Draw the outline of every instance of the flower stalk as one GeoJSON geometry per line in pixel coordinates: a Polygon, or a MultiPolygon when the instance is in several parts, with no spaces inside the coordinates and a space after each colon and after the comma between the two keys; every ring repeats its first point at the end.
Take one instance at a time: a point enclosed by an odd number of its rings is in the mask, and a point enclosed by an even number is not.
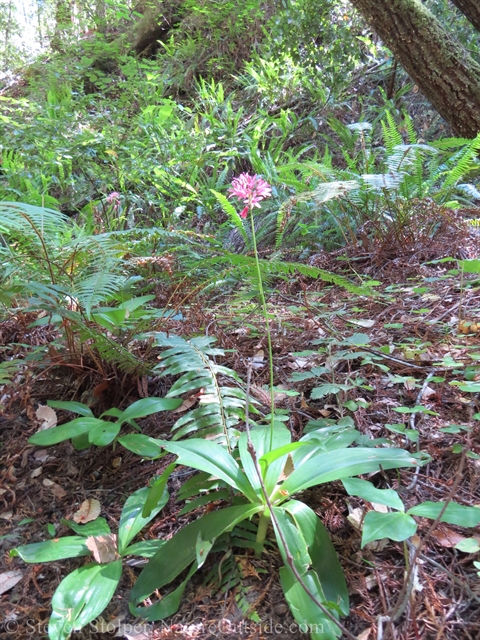
{"type": "Polygon", "coordinates": [[[246,218],[249,213],[250,217],[253,247],[256,265],[259,295],[262,307],[262,311],[265,322],[267,341],[267,345],[269,360],[269,381],[271,410],[270,417],[270,447],[273,447],[274,415],[275,403],[273,357],[272,345],[269,318],[263,286],[260,263],[258,253],[253,213],[253,208],[260,208],[259,202],[266,198],[271,196],[271,187],[267,182],[257,175],[252,176],[243,172],[238,178],[234,178],[232,182],[232,186],[229,190],[229,197],[235,196],[241,200],[246,205],[240,214],[241,218],[246,218]]]}

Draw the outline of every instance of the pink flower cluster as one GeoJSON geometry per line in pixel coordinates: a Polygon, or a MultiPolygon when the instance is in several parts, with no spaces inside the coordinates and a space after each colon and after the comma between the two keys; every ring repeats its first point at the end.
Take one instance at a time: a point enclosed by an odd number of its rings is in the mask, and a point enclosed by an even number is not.
{"type": "Polygon", "coordinates": [[[254,207],[260,208],[259,202],[266,198],[271,196],[271,187],[267,182],[257,175],[252,176],[246,173],[242,173],[238,177],[233,179],[231,188],[229,190],[229,197],[236,197],[243,201],[247,206],[241,211],[240,216],[246,218],[250,209],[254,207]]]}
{"type": "Polygon", "coordinates": [[[118,209],[120,206],[121,202],[120,197],[121,199],[121,194],[117,192],[112,192],[107,196],[106,201],[107,203],[112,205],[114,209],[118,209]]]}

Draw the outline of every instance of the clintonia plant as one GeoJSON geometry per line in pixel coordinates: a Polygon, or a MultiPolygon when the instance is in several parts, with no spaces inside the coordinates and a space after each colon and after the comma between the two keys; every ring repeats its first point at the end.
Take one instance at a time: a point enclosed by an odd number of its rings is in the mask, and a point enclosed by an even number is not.
{"type": "MultiPolygon", "coordinates": [[[[347,448],[359,436],[355,429],[336,430],[329,427],[310,432],[297,442],[291,442],[291,432],[276,419],[271,428],[257,426],[241,435],[237,450],[232,453],[209,440],[193,439],[181,442],[159,440],[136,434],[133,447],[126,436],[119,438],[120,443],[134,451],[149,451],[151,458],[161,454],[162,449],[178,456],[176,463],[202,471],[196,491],[203,494],[202,504],[206,504],[206,491],[215,488],[209,495],[210,502],[214,502],[219,488],[226,486],[232,490],[233,506],[207,513],[177,532],[149,561],[137,580],[132,592],[131,612],[150,620],[161,619],[175,612],[188,579],[205,561],[216,540],[245,520],[258,517],[258,530],[256,541],[250,545],[260,555],[267,537],[268,527],[272,522],[276,540],[285,565],[280,571],[281,584],[296,621],[310,628],[313,640],[332,640],[341,633],[337,618],[348,613],[348,593],[342,569],[327,530],[313,510],[293,496],[309,487],[383,469],[415,466],[421,462],[417,456],[397,448],[347,448]],[[153,593],[169,584],[189,567],[188,575],[173,592],[147,607],[140,605],[153,593]]],[[[152,499],[147,499],[143,515],[147,518],[150,508],[156,507],[155,484],[150,489],[152,499]]]]}
{"type": "MultiPolygon", "coordinates": [[[[122,445],[143,456],[156,457],[164,450],[177,456],[176,462],[202,472],[192,481],[187,481],[188,491],[183,491],[183,498],[201,494],[192,502],[193,508],[225,497],[225,488],[229,489],[233,506],[209,512],[176,533],[151,559],[140,575],[132,590],[131,612],[150,620],[158,620],[174,613],[179,606],[180,598],[191,575],[203,565],[216,540],[240,526],[243,521],[258,518],[257,539],[249,545],[259,556],[263,551],[271,523],[284,565],[280,571],[280,580],[287,601],[297,622],[308,627],[314,640],[332,640],[345,630],[338,619],[349,612],[347,587],[341,566],[327,530],[313,510],[293,496],[309,487],[383,469],[414,466],[421,463],[421,457],[396,448],[348,448],[360,435],[353,427],[328,427],[309,432],[297,442],[292,442],[290,432],[275,413],[274,404],[272,348],[268,313],[263,289],[253,221],[253,208],[271,194],[271,187],[261,177],[244,174],[233,180],[230,194],[246,203],[240,217],[250,216],[258,277],[258,288],[265,320],[270,370],[271,411],[269,427],[255,425],[250,430],[248,414],[248,397],[246,405],[246,431],[241,434],[236,451],[229,451],[210,441],[197,438],[182,442],[157,440],[140,434],[118,438],[122,445]],[[188,574],[176,589],[153,604],[142,606],[145,600],[177,578],[188,567],[188,574]]],[[[155,506],[161,486],[153,483],[142,514],[146,517],[155,506]]]]}
{"type": "MultiPolygon", "coordinates": [[[[160,620],[176,612],[189,579],[227,534],[232,533],[233,543],[252,548],[259,557],[263,553],[271,524],[284,565],[280,570],[280,580],[287,601],[297,622],[309,628],[313,640],[334,640],[342,631],[353,638],[338,620],[349,611],[347,586],[339,560],[326,529],[314,511],[295,496],[310,487],[371,472],[421,464],[423,456],[395,448],[351,447],[360,434],[351,426],[329,426],[310,431],[297,442],[292,442],[290,432],[274,410],[273,363],[269,320],[256,245],[253,211],[271,192],[271,187],[260,177],[243,174],[233,181],[230,196],[239,198],[246,204],[240,216],[250,216],[258,277],[258,286],[265,322],[269,354],[271,405],[270,426],[249,425],[248,388],[245,406],[245,432],[241,434],[236,449],[229,450],[211,440],[196,438],[180,442],[155,439],[142,434],[119,435],[124,422],[136,428],[135,419],[160,411],[177,408],[182,399],[149,398],[140,400],[123,411],[112,408],[97,419],[82,403],[48,403],[54,407],[72,410],[81,416],[66,424],[40,432],[30,439],[30,443],[45,446],[71,439],[78,449],[91,445],[104,446],[116,442],[145,458],[158,458],[167,452],[178,456],[153,483],[128,499],[120,522],[119,543],[109,557],[97,556],[96,562],[80,568],[65,578],[55,593],[49,637],[53,640],[64,640],[72,629],[79,629],[99,615],[113,595],[121,575],[121,557],[134,553],[151,557],[133,587],[130,606],[132,613],[150,620],[160,620]],[[166,482],[178,463],[201,472],[183,484],[179,494],[180,499],[196,497],[182,509],[182,513],[221,499],[229,499],[232,505],[205,514],[180,530],[166,542],[157,541],[147,549],[130,543],[138,531],[158,513],[166,501],[166,482]],[[174,590],[145,607],[145,601],[154,593],[168,585],[189,569],[174,590]],[[244,534],[247,520],[258,519],[256,540],[244,534]],[[72,612],[64,625],[61,612],[65,610],[72,612]]],[[[93,530],[74,531],[83,537],[19,547],[15,552],[28,562],[41,562],[82,555],[102,545],[110,534],[92,523],[93,530]],[[89,544],[85,537],[86,531],[93,537],[89,544]]]]}

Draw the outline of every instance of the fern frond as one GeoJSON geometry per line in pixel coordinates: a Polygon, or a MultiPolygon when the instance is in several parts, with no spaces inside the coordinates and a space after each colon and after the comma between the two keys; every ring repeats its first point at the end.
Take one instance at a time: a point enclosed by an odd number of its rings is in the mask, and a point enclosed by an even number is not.
{"type": "MultiPolygon", "coordinates": [[[[211,590],[218,590],[222,593],[232,592],[236,602],[244,617],[256,622],[260,622],[260,618],[251,602],[251,596],[248,586],[244,585],[245,575],[241,558],[235,555],[231,551],[231,547],[237,547],[251,549],[256,549],[258,545],[255,540],[255,533],[248,531],[248,529],[237,526],[227,539],[224,547],[227,551],[220,562],[215,564],[206,577],[206,582],[209,586],[211,590]]],[[[248,563],[253,561],[248,557],[242,561],[248,563]]]]}
{"type": "Polygon", "coordinates": [[[393,117],[389,110],[385,111],[386,122],[382,119],[381,125],[383,134],[384,142],[387,154],[390,155],[395,147],[403,144],[403,140],[393,117]]]}
{"type": "MultiPolygon", "coordinates": [[[[370,296],[372,291],[368,287],[356,285],[347,278],[315,267],[295,262],[289,262],[278,260],[271,260],[261,259],[259,262],[262,277],[266,278],[274,276],[279,276],[290,277],[295,274],[299,273],[308,277],[316,279],[319,278],[327,282],[340,286],[353,293],[370,296]]],[[[256,263],[254,258],[250,256],[226,253],[226,254],[208,259],[205,262],[212,266],[222,264],[227,265],[227,268],[235,277],[244,281],[251,278],[256,278],[256,263]]]]}
{"type": "Polygon", "coordinates": [[[404,117],[404,125],[407,132],[407,139],[410,144],[417,144],[418,140],[417,134],[414,125],[413,120],[409,114],[405,112],[404,117]]]}
{"type": "Polygon", "coordinates": [[[226,196],[210,188],[211,193],[214,195],[221,206],[223,210],[228,216],[233,225],[237,228],[247,246],[249,245],[249,239],[244,227],[244,224],[242,219],[235,208],[231,203],[226,196]]]}
{"type": "Polygon", "coordinates": [[[239,436],[237,425],[243,419],[245,411],[246,396],[243,390],[237,387],[220,386],[219,376],[241,383],[238,373],[229,368],[216,364],[212,358],[224,355],[224,350],[213,347],[214,338],[203,336],[187,340],[179,336],[169,335],[162,332],[148,334],[154,338],[154,345],[166,349],[161,354],[161,364],[154,369],[161,372],[160,376],[173,375],[181,375],[169,391],[166,397],[177,397],[187,393],[192,394],[197,393],[200,406],[188,412],[177,421],[172,429],[175,440],[193,433],[198,437],[214,438],[222,444],[232,448],[239,436]]]}
{"type": "Polygon", "coordinates": [[[479,164],[477,156],[480,149],[480,133],[461,150],[450,159],[447,163],[449,170],[447,177],[443,185],[445,187],[450,187],[455,185],[462,179],[464,179],[465,175],[473,169],[479,169],[479,164]]]}
{"type": "Polygon", "coordinates": [[[13,378],[18,372],[23,363],[23,361],[19,359],[15,359],[13,360],[7,360],[0,363],[0,385],[5,385],[12,381],[13,378]]]}

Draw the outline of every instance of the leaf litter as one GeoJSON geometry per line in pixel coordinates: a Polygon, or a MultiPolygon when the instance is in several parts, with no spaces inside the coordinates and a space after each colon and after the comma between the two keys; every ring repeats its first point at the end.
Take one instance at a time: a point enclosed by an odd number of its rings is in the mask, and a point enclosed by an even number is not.
{"type": "MultiPolygon", "coordinates": [[[[379,474],[372,480],[380,486],[399,490],[407,508],[424,501],[441,501],[447,495],[459,462],[455,446],[468,447],[470,453],[455,501],[465,505],[480,504],[479,427],[476,393],[463,392],[456,383],[470,384],[478,375],[474,370],[480,356],[480,334],[458,332],[458,283],[439,268],[417,264],[418,284],[435,277],[431,290],[418,297],[413,284],[399,294],[385,268],[380,275],[383,282],[372,299],[359,301],[355,295],[303,278],[282,284],[268,302],[276,312],[273,333],[275,374],[280,386],[299,395],[282,397],[282,405],[290,411],[290,427],[295,437],[301,436],[308,420],[351,418],[365,438],[384,438],[398,446],[428,451],[432,461],[417,472],[402,469],[398,474],[379,474]],[[367,343],[347,340],[355,331],[355,324],[368,330],[367,343]],[[305,374],[318,367],[311,377],[292,381],[292,373],[305,374]],[[418,441],[405,438],[408,429],[418,432],[418,441]],[[403,424],[404,429],[388,430],[385,425],[403,424]],[[431,380],[422,386],[430,372],[443,381],[431,380]],[[403,414],[393,411],[403,406],[410,411],[403,414]],[[344,310],[345,314],[332,314],[332,309],[344,310]],[[361,376],[363,387],[355,386],[361,376]]],[[[51,379],[36,379],[33,396],[14,383],[8,390],[6,439],[0,455],[3,465],[1,543],[3,553],[16,545],[44,540],[46,524],[55,523],[57,536],[69,534],[61,520],[73,513],[75,522],[88,523],[100,509],[117,524],[124,495],[142,487],[168,463],[144,464],[131,452],[122,450],[122,464],[111,447],[89,450],[88,455],[76,452],[68,442],[47,450],[27,449],[25,467],[20,466],[27,435],[35,432],[39,424],[54,426],[54,417],[45,402],[74,396],[75,375],[52,375],[51,379]],[[50,477],[41,482],[30,474],[40,461],[50,477]],[[26,413],[19,408],[33,401],[37,408],[26,413]]],[[[338,482],[321,491],[309,488],[304,498],[324,522],[341,557],[352,599],[351,616],[344,622],[349,630],[362,638],[376,638],[378,617],[386,614],[403,585],[405,564],[403,544],[390,542],[360,549],[362,517],[376,505],[348,496],[338,482]]],[[[473,563],[477,555],[454,548],[475,549],[464,541],[480,538],[479,533],[453,525],[440,525],[430,536],[419,562],[417,580],[421,590],[414,590],[406,613],[396,624],[398,638],[409,638],[416,628],[421,637],[474,638],[480,635],[477,611],[480,600],[480,581],[473,563]]],[[[147,638],[209,638],[208,624],[216,624],[219,637],[230,638],[236,623],[245,619],[233,589],[220,594],[201,582],[212,565],[190,583],[180,610],[170,619],[131,631],[127,597],[138,570],[128,566],[116,596],[105,612],[105,623],[117,619],[116,637],[147,638]]],[[[268,403],[265,391],[268,373],[258,353],[264,349],[261,318],[250,318],[247,332],[221,304],[214,310],[192,307],[183,311],[185,322],[169,321],[169,331],[191,335],[207,324],[229,355],[222,364],[232,367],[245,379],[247,358],[258,358],[252,381],[257,398],[268,403]]],[[[62,575],[84,563],[79,559],[46,564],[40,567],[20,565],[19,560],[9,559],[8,574],[19,581],[9,587],[5,619],[15,618],[19,630],[15,637],[21,639],[28,619],[40,626],[48,621],[50,599],[62,575]]],[[[265,630],[272,620],[285,630],[292,621],[276,581],[269,582],[281,562],[272,552],[255,562],[243,549],[235,551],[244,567],[254,561],[244,580],[244,588],[261,622],[249,621],[237,638],[301,638],[303,633],[268,635],[265,630]]],[[[175,472],[170,483],[172,499],[144,533],[147,539],[168,538],[192,518],[201,515],[203,507],[179,517],[174,497],[184,478],[175,472]]],[[[480,298],[474,288],[464,299],[462,311],[466,319],[479,317],[480,298]]],[[[99,560],[115,555],[115,541],[90,539],[99,560]]],[[[127,395],[109,396],[110,407],[138,399],[131,389],[127,395]]],[[[143,432],[158,438],[157,423],[153,416],[142,421],[143,432]]],[[[106,634],[85,629],[71,638],[104,638],[106,634]]],[[[147,380],[148,395],[157,396],[158,378],[147,380]]],[[[429,521],[419,517],[418,538],[428,530],[429,521]]],[[[168,432],[176,417],[167,415],[163,429],[168,432]]],[[[414,261],[410,260],[403,275],[410,278],[414,261]]],[[[339,268],[331,255],[329,269],[339,268]]],[[[93,390],[100,382],[92,378],[90,385],[93,390]]]]}

